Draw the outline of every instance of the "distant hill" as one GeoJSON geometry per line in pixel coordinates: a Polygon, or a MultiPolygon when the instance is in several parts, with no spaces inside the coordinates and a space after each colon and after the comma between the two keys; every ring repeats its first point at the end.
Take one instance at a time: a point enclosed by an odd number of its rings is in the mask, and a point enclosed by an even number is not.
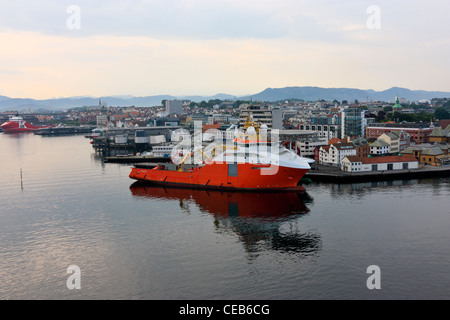
{"type": "Polygon", "coordinates": [[[404,98],[408,101],[430,100],[434,98],[441,98],[450,97],[450,92],[428,91],[419,90],[415,91],[409,89],[396,87],[383,91],[366,90],[346,88],[331,88],[309,87],[286,87],[284,88],[269,88],[257,94],[250,96],[253,100],[273,102],[288,99],[301,99],[305,101],[315,101],[323,99],[327,101],[331,101],[336,100],[340,101],[344,100],[351,101],[357,100],[361,102],[368,101],[394,101],[395,97],[404,98]]]}
{"type": "MultiPolygon", "coordinates": [[[[236,96],[222,93],[212,96],[184,96],[158,95],[141,97],[125,96],[117,96],[101,97],[102,102],[105,102],[109,106],[128,106],[145,107],[161,105],[161,101],[167,99],[173,99],[190,100],[195,102],[199,102],[203,100],[207,101],[215,99],[225,100],[242,99],[271,102],[289,99],[301,99],[305,101],[315,101],[323,99],[327,101],[339,100],[338,101],[346,100],[350,102],[356,100],[361,102],[377,100],[380,101],[394,101],[395,97],[404,98],[408,101],[429,100],[433,98],[445,98],[450,97],[450,92],[416,90],[416,91],[404,88],[394,87],[384,91],[365,90],[348,88],[332,88],[310,87],[305,87],[268,88],[261,92],[253,95],[243,96],[236,96]]],[[[0,95],[0,112],[8,110],[20,111],[29,109],[36,110],[59,110],[78,107],[91,106],[98,106],[100,97],[73,97],[42,100],[15,98],[0,95]]]]}
{"type": "Polygon", "coordinates": [[[19,111],[31,109],[36,110],[47,110],[49,111],[67,109],[71,108],[89,106],[99,106],[99,98],[109,106],[128,106],[145,107],[161,105],[162,100],[174,99],[189,100],[197,102],[206,101],[217,99],[224,100],[233,100],[235,96],[224,94],[218,94],[213,96],[184,96],[160,95],[141,97],[126,96],[94,97],[77,97],[59,98],[43,100],[12,98],[4,96],[0,96],[0,112],[3,111],[10,110],[19,111]]]}
{"type": "Polygon", "coordinates": [[[131,106],[133,105],[137,107],[146,106],[151,106],[160,105],[162,100],[167,99],[175,99],[176,97],[168,95],[156,95],[158,96],[140,97],[134,97],[128,96],[122,97],[118,96],[112,97],[79,97],[59,98],[43,100],[25,99],[10,98],[4,99],[0,99],[0,111],[10,110],[12,109],[20,111],[29,109],[38,110],[51,110],[49,111],[88,106],[99,106],[99,98],[109,106],[131,106]]]}

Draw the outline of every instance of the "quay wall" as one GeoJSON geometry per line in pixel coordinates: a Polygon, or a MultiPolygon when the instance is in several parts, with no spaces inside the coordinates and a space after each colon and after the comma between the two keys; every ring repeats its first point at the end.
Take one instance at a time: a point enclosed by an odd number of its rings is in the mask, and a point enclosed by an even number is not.
{"type": "Polygon", "coordinates": [[[408,170],[400,170],[384,171],[353,173],[345,172],[338,169],[325,166],[315,165],[313,170],[311,170],[304,176],[315,182],[349,183],[394,180],[399,180],[422,179],[444,177],[450,177],[450,166],[433,167],[429,166],[424,166],[418,169],[408,170]]]}

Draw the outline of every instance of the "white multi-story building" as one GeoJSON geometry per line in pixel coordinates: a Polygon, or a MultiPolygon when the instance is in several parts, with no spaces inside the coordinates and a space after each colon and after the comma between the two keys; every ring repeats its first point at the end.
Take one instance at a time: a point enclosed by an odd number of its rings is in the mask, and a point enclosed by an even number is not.
{"type": "Polygon", "coordinates": [[[387,143],[388,143],[390,148],[389,149],[390,153],[397,153],[401,152],[408,147],[409,147],[410,143],[410,139],[408,134],[402,131],[393,131],[389,133],[383,133],[378,139],[378,140],[382,140],[387,143]]]}
{"type": "Polygon", "coordinates": [[[378,140],[370,144],[370,154],[373,155],[385,155],[390,153],[390,145],[386,142],[380,139],[378,139],[378,140]]]}
{"type": "Polygon", "coordinates": [[[332,144],[328,146],[324,146],[320,147],[319,152],[319,164],[326,164],[335,166],[340,167],[342,159],[348,156],[356,156],[357,150],[353,143],[338,143],[336,144],[332,144]]]}
{"type": "Polygon", "coordinates": [[[344,139],[346,137],[364,137],[367,125],[367,121],[365,118],[365,110],[361,108],[357,107],[349,107],[344,109],[342,113],[342,119],[341,123],[342,127],[341,134],[341,139],[344,139]]]}
{"type": "Polygon", "coordinates": [[[340,138],[341,126],[342,125],[332,124],[316,124],[308,123],[306,124],[302,124],[298,125],[298,129],[302,131],[313,131],[318,133],[319,137],[329,140],[333,138],[340,138]]]}
{"type": "Polygon", "coordinates": [[[313,158],[314,156],[315,149],[318,147],[326,146],[328,143],[329,139],[322,137],[318,137],[315,139],[311,139],[304,141],[298,141],[297,143],[297,147],[300,151],[300,156],[305,157],[313,158]]]}
{"type": "Polygon", "coordinates": [[[106,127],[108,122],[108,116],[106,115],[98,115],[96,118],[96,122],[98,127],[106,127]]]}
{"type": "Polygon", "coordinates": [[[226,114],[213,114],[212,116],[208,117],[208,124],[223,123],[227,123],[231,117],[230,115],[226,114]]]}
{"type": "Polygon", "coordinates": [[[244,127],[248,117],[250,117],[255,121],[267,126],[270,129],[276,129],[283,130],[283,125],[282,110],[279,108],[271,108],[265,107],[258,105],[246,105],[241,108],[240,107],[239,127],[244,127]]]}

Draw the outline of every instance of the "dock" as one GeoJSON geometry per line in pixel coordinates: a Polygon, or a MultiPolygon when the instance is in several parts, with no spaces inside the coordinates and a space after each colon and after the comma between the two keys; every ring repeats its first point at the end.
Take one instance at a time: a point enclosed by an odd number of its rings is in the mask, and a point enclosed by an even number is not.
{"type": "Polygon", "coordinates": [[[92,147],[97,151],[124,150],[132,152],[149,150],[151,146],[166,142],[171,140],[172,132],[182,127],[177,126],[173,126],[171,127],[146,127],[124,128],[104,128],[99,135],[86,136],[91,139],[92,147]]]}
{"type": "Polygon", "coordinates": [[[85,127],[79,127],[73,126],[71,127],[53,127],[45,128],[34,131],[34,134],[44,136],[68,135],[73,135],[80,134],[91,133],[92,131],[95,127],[91,126],[85,127]]]}
{"type": "Polygon", "coordinates": [[[171,162],[171,158],[169,157],[159,157],[140,155],[119,155],[117,156],[105,157],[104,160],[105,163],[124,163],[128,164],[143,163],[166,163],[171,162]]]}
{"type": "Polygon", "coordinates": [[[394,180],[402,180],[421,179],[445,177],[450,177],[450,165],[442,166],[422,166],[418,169],[404,170],[378,171],[362,172],[346,172],[334,167],[315,164],[310,171],[305,174],[305,178],[309,178],[313,182],[349,183],[394,180]]]}

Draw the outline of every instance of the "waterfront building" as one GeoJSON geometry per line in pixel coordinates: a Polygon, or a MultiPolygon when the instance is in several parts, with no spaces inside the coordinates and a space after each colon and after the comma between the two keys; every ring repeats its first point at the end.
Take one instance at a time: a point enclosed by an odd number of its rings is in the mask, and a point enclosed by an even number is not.
{"type": "Polygon", "coordinates": [[[314,158],[316,149],[327,145],[328,143],[326,138],[320,137],[316,135],[314,138],[309,139],[302,141],[298,141],[297,143],[297,147],[300,152],[299,155],[303,157],[314,158]]]}
{"type": "Polygon", "coordinates": [[[350,141],[355,145],[356,149],[356,156],[359,157],[368,157],[370,154],[370,147],[369,142],[364,138],[360,137],[352,140],[350,141]]]}
{"type": "Polygon", "coordinates": [[[402,154],[407,155],[412,155],[422,164],[434,166],[440,166],[449,162],[450,158],[448,153],[448,149],[449,149],[448,145],[434,144],[423,144],[419,145],[415,145],[403,150],[402,154]]]}
{"type": "Polygon", "coordinates": [[[416,144],[420,144],[425,143],[429,141],[429,136],[433,130],[433,128],[430,123],[375,123],[367,126],[366,131],[366,138],[369,139],[375,138],[376,139],[384,133],[390,133],[393,131],[403,131],[409,135],[411,142],[414,142],[416,144]]]}
{"type": "Polygon", "coordinates": [[[320,147],[319,152],[319,164],[326,164],[334,166],[340,167],[342,159],[348,156],[356,156],[356,146],[352,143],[336,143],[338,144],[333,144],[325,146],[320,147]]]}
{"type": "Polygon", "coordinates": [[[401,156],[371,157],[365,157],[361,158],[356,156],[348,156],[343,159],[341,166],[341,170],[349,172],[359,172],[382,171],[403,170],[407,170],[418,169],[419,165],[418,161],[414,156],[408,155],[403,155],[401,156]]]}
{"type": "Polygon", "coordinates": [[[443,129],[440,127],[435,127],[429,136],[429,142],[432,143],[434,142],[439,143],[450,143],[450,124],[444,129],[443,129]]]}
{"type": "Polygon", "coordinates": [[[386,142],[389,146],[389,152],[393,154],[395,153],[399,153],[405,149],[410,145],[410,140],[409,136],[406,132],[402,131],[393,131],[389,133],[384,133],[377,139],[386,142]]]}
{"type": "Polygon", "coordinates": [[[379,156],[382,155],[386,155],[390,153],[390,149],[389,144],[384,141],[380,139],[377,140],[369,145],[370,147],[370,154],[379,156]]]}

